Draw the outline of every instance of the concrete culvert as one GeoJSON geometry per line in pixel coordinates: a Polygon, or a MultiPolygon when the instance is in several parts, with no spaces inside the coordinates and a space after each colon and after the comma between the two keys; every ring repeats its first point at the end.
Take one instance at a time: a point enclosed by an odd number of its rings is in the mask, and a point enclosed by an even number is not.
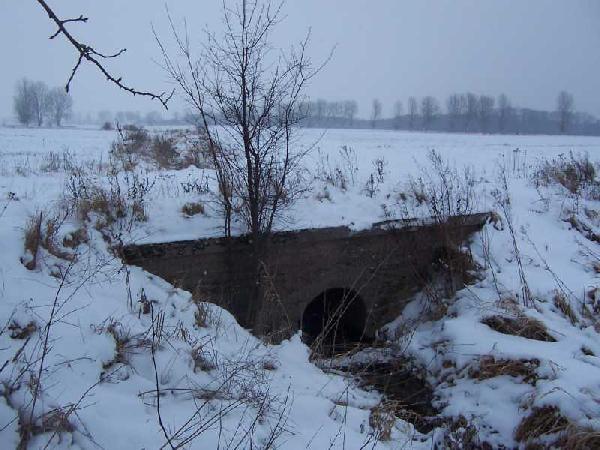
{"type": "Polygon", "coordinates": [[[346,349],[350,345],[358,343],[364,340],[364,334],[367,311],[363,301],[352,289],[338,288],[333,288],[325,291],[312,300],[306,308],[302,317],[302,323],[303,339],[306,344],[311,345],[315,344],[319,352],[334,352],[346,349]]]}

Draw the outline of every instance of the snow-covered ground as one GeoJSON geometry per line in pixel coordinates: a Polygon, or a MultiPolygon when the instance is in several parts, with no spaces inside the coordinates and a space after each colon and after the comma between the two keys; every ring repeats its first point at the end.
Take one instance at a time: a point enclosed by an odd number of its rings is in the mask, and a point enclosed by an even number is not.
{"type": "MultiPolygon", "coordinates": [[[[212,305],[195,305],[188,294],[135,267],[125,267],[111,252],[104,236],[88,222],[87,241],[72,250],[63,247],[63,237],[80,229],[86,221],[66,213],[65,197],[81,191],[68,186],[80,179],[97,179],[100,184],[119,183],[120,189],[145,186],[144,206],[147,220],[113,224],[112,242],[156,242],[219,235],[221,222],[202,186],[212,186],[211,171],[192,168],[177,170],[137,169],[135,179],[118,176],[107,182],[106,169],[115,132],[86,129],[45,130],[0,128],[0,441],[7,449],[27,441],[30,448],[58,447],[155,448],[184,444],[186,448],[281,448],[289,449],[430,448],[450,433],[441,427],[423,436],[404,420],[395,421],[390,442],[375,439],[372,410],[382,401],[379,393],[362,391],[349,379],[319,370],[309,360],[309,350],[297,335],[279,345],[266,345],[240,328],[228,313],[212,305]],[[24,250],[24,229],[42,211],[44,236],[47,218],[56,218],[58,251],[40,250],[35,271],[24,267],[32,258],[24,250]],[[180,211],[186,202],[204,203],[207,212],[187,218],[180,211]],[[144,314],[144,300],[152,304],[152,313],[144,314]]],[[[307,161],[313,180],[311,189],[277,225],[278,229],[347,225],[359,229],[388,218],[432,215],[431,204],[414,200],[420,185],[430,199],[443,181],[431,160],[433,149],[450,180],[452,201],[468,196],[469,205],[452,204],[459,211],[497,211],[496,220],[474,237],[471,248],[481,272],[476,282],[436,305],[424,296],[415,299],[389,329],[391,347],[402,348],[426,371],[442,416],[456,420],[462,415],[491,446],[514,446],[521,421],[544,406],[556,406],[570,427],[600,429],[600,342],[595,288],[600,285],[600,246],[589,238],[599,231],[599,193],[589,186],[575,195],[556,183],[535,186],[533,174],[544,160],[587,153],[594,164],[600,162],[600,138],[564,136],[495,136],[355,130],[302,130],[299,146],[317,145],[307,161]],[[539,319],[553,342],[499,333],[481,321],[494,316],[539,319]],[[507,361],[519,361],[534,369],[528,375],[503,368],[507,361]],[[323,174],[335,174],[338,167],[345,179],[327,183],[323,174]],[[533,303],[523,307],[525,285],[533,303]],[[571,305],[571,318],[559,305],[571,305]]]]}

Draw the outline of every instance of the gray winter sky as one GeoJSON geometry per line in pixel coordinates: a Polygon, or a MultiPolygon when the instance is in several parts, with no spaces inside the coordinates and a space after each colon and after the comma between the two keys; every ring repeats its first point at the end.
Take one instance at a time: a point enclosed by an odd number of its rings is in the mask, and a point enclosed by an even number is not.
{"type": "MultiPolygon", "coordinates": [[[[391,113],[393,101],[411,96],[435,95],[443,104],[448,93],[467,91],[495,95],[505,91],[516,105],[545,109],[553,109],[557,92],[564,88],[574,93],[577,109],[600,115],[600,0],[288,0],[285,9],[288,18],[279,26],[275,44],[285,46],[301,37],[309,26],[313,31],[311,53],[316,61],[325,57],[333,45],[337,46],[333,59],[308,90],[312,98],[342,99],[353,98],[360,102],[360,116],[368,116],[371,100],[376,97],[383,101],[386,115],[391,113]]],[[[164,0],[47,0],[62,17],[90,16],[89,24],[73,24],[70,28],[78,36],[107,52],[125,46],[129,51],[110,67],[138,89],[169,90],[167,77],[154,61],[160,57],[152,35],[151,23],[167,38],[168,32],[164,0]]],[[[0,117],[11,116],[14,85],[20,77],[46,81],[50,85],[64,84],[76,59],[75,52],[62,40],[48,41],[54,28],[35,0],[0,0],[0,45],[3,63],[0,69],[0,117]]],[[[121,110],[158,111],[161,105],[142,99],[135,99],[119,91],[87,66],[78,74],[72,90],[76,111],[121,110]]],[[[167,0],[172,15],[179,23],[185,17],[194,40],[200,41],[203,26],[219,30],[221,0],[167,0]]],[[[181,103],[174,102],[174,110],[182,109],[181,103]]]]}

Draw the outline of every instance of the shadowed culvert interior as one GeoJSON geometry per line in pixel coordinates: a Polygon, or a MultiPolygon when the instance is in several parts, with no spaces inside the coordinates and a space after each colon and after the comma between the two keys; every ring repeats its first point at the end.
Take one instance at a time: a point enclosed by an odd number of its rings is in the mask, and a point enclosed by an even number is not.
{"type": "Polygon", "coordinates": [[[308,304],[302,316],[302,329],[304,342],[308,345],[314,345],[322,351],[330,351],[345,350],[348,346],[364,341],[364,334],[367,312],[363,300],[353,290],[344,288],[331,288],[321,293],[308,304]]]}

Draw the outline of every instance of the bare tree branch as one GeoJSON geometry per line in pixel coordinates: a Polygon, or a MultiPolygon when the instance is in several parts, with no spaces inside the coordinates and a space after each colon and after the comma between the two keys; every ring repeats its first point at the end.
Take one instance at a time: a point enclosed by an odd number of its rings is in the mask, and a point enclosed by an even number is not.
{"type": "Polygon", "coordinates": [[[113,54],[104,54],[98,51],[91,46],[83,43],[73,36],[67,29],[65,25],[69,23],[87,23],[89,19],[82,15],[77,18],[65,19],[60,19],[57,15],[45,0],[36,0],[56,25],[58,29],[49,39],[53,39],[62,34],[72,46],[76,49],[79,54],[78,60],[73,69],[65,87],[66,91],[69,92],[71,84],[77,72],[85,60],[95,66],[106,78],[111,83],[115,85],[119,88],[135,96],[147,97],[153,100],[159,101],[165,109],[168,109],[168,103],[175,91],[168,93],[164,92],[159,94],[147,91],[141,91],[134,88],[123,83],[122,78],[114,76],[103,64],[100,60],[107,59],[116,58],[126,52],[124,48],[113,54]]]}

